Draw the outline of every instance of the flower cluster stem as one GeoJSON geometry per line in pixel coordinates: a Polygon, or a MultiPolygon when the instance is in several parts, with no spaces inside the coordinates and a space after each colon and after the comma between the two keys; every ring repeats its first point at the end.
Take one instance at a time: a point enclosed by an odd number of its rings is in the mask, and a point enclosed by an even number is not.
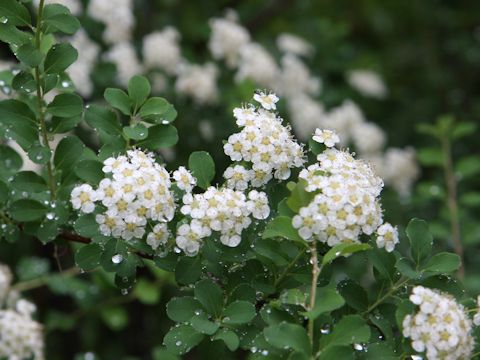
{"type": "MultiPolygon", "coordinates": [[[[311,259],[310,261],[312,265],[312,278],[310,292],[310,299],[308,309],[308,311],[312,311],[315,308],[316,294],[318,278],[321,271],[321,267],[319,267],[317,249],[316,241],[314,239],[310,246],[311,255],[311,259]]],[[[314,335],[314,319],[309,319],[308,324],[308,335],[313,349],[314,335]]]]}
{"type": "Polygon", "coordinates": [[[453,165],[450,139],[448,135],[444,135],[441,139],[443,158],[444,175],[447,189],[449,217],[450,219],[451,235],[455,252],[461,258],[461,264],[458,273],[459,278],[463,278],[465,270],[463,265],[464,255],[464,251],[461,239],[461,235],[458,204],[457,197],[457,185],[453,165]]]}
{"type": "MultiPolygon", "coordinates": [[[[43,91],[41,85],[41,77],[40,66],[34,67],[35,76],[38,110],[38,116],[39,126],[43,143],[43,145],[47,148],[51,155],[51,149],[49,143],[45,120],[45,113],[43,97],[43,91]]],[[[44,4],[44,0],[40,0],[37,15],[37,20],[35,32],[35,45],[38,50],[41,46],[41,30],[44,4]]],[[[48,182],[50,190],[50,194],[51,200],[55,200],[56,186],[51,159],[49,159],[46,165],[48,176],[48,182]]]]}

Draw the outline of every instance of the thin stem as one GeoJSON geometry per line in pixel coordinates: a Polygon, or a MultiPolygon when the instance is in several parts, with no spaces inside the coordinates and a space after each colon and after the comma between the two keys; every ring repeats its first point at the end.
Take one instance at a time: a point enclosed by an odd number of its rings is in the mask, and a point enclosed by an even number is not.
{"type": "Polygon", "coordinates": [[[443,155],[444,176],[447,188],[448,204],[451,231],[451,235],[454,246],[455,253],[461,258],[461,265],[458,271],[458,276],[463,279],[465,272],[463,264],[464,256],[464,250],[462,245],[459,215],[457,196],[457,185],[453,165],[451,150],[451,144],[448,135],[444,135],[441,139],[443,155]]]}
{"type": "MultiPolygon", "coordinates": [[[[42,276],[34,279],[16,283],[11,289],[21,292],[35,289],[43,286],[47,284],[51,276],[42,276]]],[[[61,272],[61,275],[66,278],[75,276],[81,273],[81,271],[78,267],[74,267],[67,270],[61,272]]]]}
{"type": "Polygon", "coordinates": [[[4,220],[5,223],[11,224],[12,222],[10,218],[2,211],[0,209],[0,218],[4,220]]]}
{"type": "MultiPolygon", "coordinates": [[[[43,98],[44,94],[41,85],[41,77],[40,68],[41,67],[37,66],[34,68],[35,72],[36,89],[37,97],[37,102],[39,114],[39,124],[42,138],[44,146],[48,148],[51,154],[51,149],[49,144],[48,135],[45,122],[45,111],[43,103],[44,103],[43,98]]],[[[41,26],[43,15],[44,4],[44,0],[40,0],[37,15],[37,20],[35,32],[35,45],[38,50],[41,46],[41,26]]],[[[51,200],[55,200],[56,187],[55,180],[53,172],[53,167],[50,158],[46,165],[48,174],[48,180],[50,191],[51,200]]]]}
{"type": "MultiPolygon", "coordinates": [[[[70,233],[62,233],[61,232],[60,237],[64,239],[72,242],[76,242],[85,244],[89,244],[92,242],[91,239],[74,234],[70,233]]],[[[141,253],[134,250],[131,252],[135,252],[136,255],[145,259],[152,260],[154,259],[154,256],[147,254],[141,253]]]]}
{"type": "Polygon", "coordinates": [[[284,279],[291,269],[304,254],[305,254],[306,250],[305,248],[301,250],[296,256],[287,266],[277,279],[275,280],[274,285],[276,287],[280,284],[283,279],[284,279]]]}
{"type": "MultiPolygon", "coordinates": [[[[316,294],[318,278],[321,271],[321,267],[319,267],[318,260],[316,240],[313,240],[310,245],[311,257],[310,261],[312,265],[312,277],[310,293],[310,299],[308,309],[308,311],[312,311],[315,307],[316,294]]],[[[308,319],[308,334],[313,350],[314,334],[314,319],[308,319]]]]}
{"type": "Polygon", "coordinates": [[[373,304],[369,306],[365,312],[362,314],[367,314],[373,310],[378,306],[385,300],[390,297],[400,288],[406,284],[409,280],[410,279],[402,279],[402,278],[397,281],[397,283],[392,286],[385,294],[377,299],[373,304]]]}

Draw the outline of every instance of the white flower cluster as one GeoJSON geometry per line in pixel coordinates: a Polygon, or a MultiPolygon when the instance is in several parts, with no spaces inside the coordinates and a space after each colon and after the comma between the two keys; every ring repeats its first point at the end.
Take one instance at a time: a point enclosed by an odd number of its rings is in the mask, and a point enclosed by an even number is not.
{"type": "Polygon", "coordinates": [[[137,55],[136,51],[133,45],[129,42],[122,42],[114,45],[105,55],[105,59],[114,63],[117,69],[117,77],[120,84],[127,87],[128,82],[132,76],[139,74],[143,72],[143,66],[140,62],[137,55]]]}
{"type": "Polygon", "coordinates": [[[129,41],[131,36],[132,30],[135,24],[135,18],[133,12],[133,0],[111,0],[107,1],[103,0],[90,0],[88,8],[88,13],[92,18],[105,24],[106,28],[103,34],[103,38],[105,42],[112,44],[129,41]]]}
{"type": "Polygon", "coordinates": [[[377,98],[381,99],[386,97],[388,93],[387,89],[382,79],[379,74],[371,70],[361,69],[356,69],[358,70],[353,70],[347,73],[347,81],[352,87],[363,95],[369,97],[377,98]]]}
{"type": "Polygon", "coordinates": [[[462,305],[458,304],[452,296],[427,288],[420,286],[416,286],[413,290],[409,300],[420,308],[414,315],[407,315],[403,321],[403,335],[412,340],[412,346],[415,351],[419,353],[425,353],[427,360],[447,360],[470,359],[472,351],[474,347],[474,340],[471,333],[472,329],[472,323],[466,314],[462,305]]]}
{"type": "Polygon", "coordinates": [[[158,68],[163,70],[169,74],[174,74],[181,59],[181,50],[179,44],[180,35],[175,28],[168,26],[161,31],[157,31],[147,35],[143,39],[143,53],[145,66],[149,69],[158,68]]]}
{"type": "Polygon", "coordinates": [[[250,36],[247,30],[236,22],[236,15],[232,11],[227,18],[214,18],[209,21],[210,26],[212,30],[208,45],[214,59],[218,60],[225,59],[226,64],[231,68],[237,65],[239,56],[239,52],[242,47],[250,42],[250,36]]]}
{"type": "Polygon", "coordinates": [[[218,97],[216,79],[217,81],[218,71],[216,65],[213,63],[207,63],[203,65],[183,63],[178,70],[178,76],[175,85],[175,89],[178,93],[189,96],[198,104],[205,104],[214,103],[218,97]]]}
{"type": "Polygon", "coordinates": [[[398,232],[397,228],[393,226],[389,223],[385,223],[378,227],[376,232],[377,234],[376,243],[378,248],[384,248],[388,252],[392,252],[394,249],[397,243],[399,243],[398,232]]]}
{"type": "MultiPolygon", "coordinates": [[[[274,94],[261,93],[255,95],[255,99],[260,102],[263,107],[258,109],[250,104],[242,108],[235,108],[233,112],[238,126],[242,128],[241,132],[231,135],[224,147],[224,152],[234,161],[251,163],[251,171],[232,168],[236,175],[229,171],[225,176],[228,180],[233,177],[237,180],[250,182],[252,187],[259,187],[264,185],[274,177],[281,180],[289,179],[292,167],[300,167],[304,162],[302,147],[294,139],[289,128],[282,125],[282,119],[274,113],[278,99],[274,94]]],[[[240,188],[245,186],[241,184],[240,188]]]]}
{"type": "Polygon", "coordinates": [[[254,80],[259,87],[272,88],[274,87],[279,73],[279,69],[272,55],[260,44],[252,42],[245,45],[240,49],[240,57],[238,69],[234,79],[238,82],[247,79],[254,80]]]}
{"type": "Polygon", "coordinates": [[[285,54],[281,60],[281,71],[278,75],[276,82],[275,88],[279,94],[287,96],[287,99],[292,100],[302,96],[316,96],[320,94],[322,83],[320,78],[312,76],[308,67],[302,62],[300,58],[292,54],[285,54]]]}
{"type": "MultiPolygon", "coordinates": [[[[126,156],[112,157],[104,161],[103,172],[108,175],[105,179],[101,180],[96,191],[89,184],[83,184],[74,188],[71,194],[71,201],[73,208],[85,213],[92,213],[96,208],[95,203],[101,203],[106,210],[96,215],[96,220],[103,235],[118,237],[128,241],[134,238],[143,238],[148,228],[153,227],[152,231],[147,234],[147,243],[155,250],[167,241],[169,234],[167,224],[174,216],[175,204],[171,187],[172,183],[169,174],[164,167],[155,162],[152,154],[146,154],[139,150],[129,150],[126,156]]],[[[188,184],[195,184],[190,174],[184,169],[180,169],[173,174],[179,188],[187,189],[188,184]]]]}
{"type": "Polygon", "coordinates": [[[330,148],[317,156],[318,162],[301,171],[298,177],[306,181],[305,191],[317,193],[307,206],[300,209],[299,214],[293,217],[292,224],[298,231],[300,236],[307,241],[312,241],[316,239],[331,246],[344,242],[360,242],[359,237],[362,233],[370,235],[382,224],[382,211],[378,198],[383,186],[382,180],[374,174],[370,167],[363,161],[355,159],[350,153],[330,148]]]}
{"type": "Polygon", "coordinates": [[[211,236],[214,231],[220,233],[220,242],[225,245],[231,247],[235,247],[239,245],[241,241],[241,236],[244,229],[248,228],[252,221],[250,215],[257,219],[265,219],[269,216],[270,210],[268,203],[268,199],[265,193],[253,190],[248,194],[248,198],[243,192],[225,188],[218,189],[214,187],[209,187],[204,193],[198,194],[186,193],[183,198],[183,205],[181,209],[182,213],[190,218],[190,222],[180,225],[177,230],[176,243],[178,247],[184,251],[187,256],[195,256],[198,252],[202,244],[202,239],[211,236]]]}
{"type": "Polygon", "coordinates": [[[0,308],[1,308],[7,297],[10,290],[10,287],[12,279],[12,274],[8,266],[0,264],[0,308]]]}
{"type": "Polygon", "coordinates": [[[77,61],[72,64],[68,69],[67,72],[74,84],[77,91],[84,97],[89,97],[93,91],[93,84],[90,78],[90,74],[93,69],[101,48],[87,36],[89,35],[81,28],[70,40],[72,45],[77,49],[79,49],[77,61]]]}
{"type": "Polygon", "coordinates": [[[277,38],[276,42],[279,49],[283,52],[295,55],[302,56],[308,56],[312,55],[314,51],[314,47],[309,43],[302,38],[293,34],[287,33],[281,33],[277,38]]]}
{"type": "Polygon", "coordinates": [[[0,359],[15,360],[31,358],[38,360],[44,359],[43,350],[43,339],[42,326],[31,318],[36,309],[35,305],[28,301],[20,298],[18,293],[10,290],[12,278],[12,274],[10,270],[7,266],[0,264],[0,359]]]}

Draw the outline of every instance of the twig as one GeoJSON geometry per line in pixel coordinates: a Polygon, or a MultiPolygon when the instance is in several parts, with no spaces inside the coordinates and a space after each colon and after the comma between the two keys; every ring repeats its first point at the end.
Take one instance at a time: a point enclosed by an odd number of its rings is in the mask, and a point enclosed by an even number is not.
{"type": "MultiPolygon", "coordinates": [[[[317,285],[319,275],[321,271],[321,267],[319,267],[318,260],[316,241],[315,238],[311,243],[310,249],[311,253],[311,259],[310,261],[312,265],[312,277],[310,293],[310,300],[308,310],[311,311],[313,310],[315,306],[317,285]]],[[[316,320],[310,318],[308,321],[308,334],[313,350],[314,336],[314,321],[316,320]]]]}
{"type": "MultiPolygon", "coordinates": [[[[37,278],[25,281],[19,282],[12,286],[12,289],[21,292],[31,290],[46,285],[50,277],[51,276],[47,275],[43,276],[37,278]]],[[[60,273],[64,277],[70,277],[75,276],[81,273],[81,269],[77,267],[73,267],[60,273]]]]}
{"type": "Polygon", "coordinates": [[[304,254],[306,250],[305,248],[301,250],[296,256],[287,266],[277,279],[276,279],[274,283],[274,287],[277,287],[279,283],[283,280],[290,270],[304,254]]]}
{"type": "Polygon", "coordinates": [[[458,273],[459,278],[463,278],[465,274],[464,264],[463,266],[464,258],[464,250],[462,245],[461,236],[459,215],[458,211],[457,190],[457,185],[453,165],[451,150],[451,145],[448,134],[444,134],[441,139],[443,155],[443,161],[445,181],[447,187],[448,205],[450,221],[452,241],[453,241],[455,253],[460,257],[461,263],[458,273]]]}

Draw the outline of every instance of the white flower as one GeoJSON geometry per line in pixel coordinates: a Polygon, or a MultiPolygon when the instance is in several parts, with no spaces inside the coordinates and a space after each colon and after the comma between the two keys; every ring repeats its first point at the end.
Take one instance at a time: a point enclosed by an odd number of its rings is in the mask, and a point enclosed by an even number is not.
{"type": "MultiPolygon", "coordinates": [[[[38,323],[31,319],[30,315],[22,313],[8,309],[10,310],[0,310],[0,358],[5,359],[23,359],[32,358],[40,360],[44,360],[43,347],[43,341],[42,326],[38,323]]],[[[20,303],[21,310],[29,310],[21,308],[29,305],[20,303]]]]}
{"type": "Polygon", "coordinates": [[[276,42],[279,49],[284,52],[302,56],[309,56],[314,52],[314,47],[304,39],[292,34],[286,33],[281,33],[277,38],[276,42]]]}
{"type": "Polygon", "coordinates": [[[413,290],[409,300],[420,308],[415,314],[407,315],[402,322],[404,336],[411,339],[412,343],[412,347],[417,353],[425,353],[427,360],[448,359],[470,359],[474,344],[474,340],[472,336],[472,323],[465,312],[463,306],[457,303],[454,298],[447,294],[443,294],[438,291],[420,286],[416,286],[413,290]]]}
{"type": "Polygon", "coordinates": [[[383,223],[377,230],[377,237],[376,242],[378,248],[385,248],[386,252],[391,252],[394,250],[395,246],[399,241],[398,236],[398,232],[397,228],[388,223],[383,223]]]}
{"type": "Polygon", "coordinates": [[[77,210],[79,209],[85,213],[90,213],[94,211],[95,207],[94,203],[97,199],[97,194],[90,185],[86,184],[81,185],[76,187],[72,190],[71,195],[71,199],[72,207],[77,210]]]}
{"type": "Polygon", "coordinates": [[[254,218],[262,220],[267,219],[270,213],[270,208],[268,204],[268,199],[267,195],[263,192],[259,192],[255,190],[251,190],[248,195],[249,200],[249,208],[254,218]]]}
{"type": "Polygon", "coordinates": [[[196,179],[192,176],[191,172],[186,169],[185,167],[181,166],[177,169],[177,170],[173,172],[173,178],[176,182],[178,188],[187,192],[191,192],[196,184],[196,179]]]}
{"type": "Polygon", "coordinates": [[[248,170],[244,167],[240,165],[234,165],[236,166],[231,166],[226,169],[223,175],[227,182],[227,187],[238,190],[242,191],[247,189],[249,181],[253,178],[253,174],[252,170],[248,170]]]}
{"type": "Polygon", "coordinates": [[[153,250],[155,250],[159,248],[159,246],[166,243],[170,234],[167,225],[163,223],[160,223],[155,225],[152,230],[147,236],[147,241],[146,239],[147,244],[151,246],[153,250]]]}
{"type": "Polygon", "coordinates": [[[218,69],[214,63],[207,63],[203,65],[183,63],[179,67],[177,73],[177,79],[175,85],[175,89],[177,93],[191,97],[196,103],[202,105],[215,103],[218,98],[218,90],[217,85],[218,69]]]}
{"type": "Polygon", "coordinates": [[[179,42],[180,35],[177,30],[172,27],[168,26],[161,31],[157,31],[147,35],[143,39],[143,53],[145,64],[147,68],[157,68],[164,69],[169,74],[174,74],[180,62],[181,56],[181,50],[178,42],[179,42]]]}
{"type": "Polygon", "coordinates": [[[316,142],[325,144],[325,146],[329,148],[334,147],[336,143],[340,141],[339,137],[334,131],[328,130],[322,130],[317,128],[315,131],[314,136],[311,138],[316,142]]]}
{"type": "Polygon", "coordinates": [[[267,94],[263,92],[258,92],[260,93],[255,93],[253,99],[260,103],[264,109],[269,110],[275,110],[276,108],[276,103],[278,102],[279,98],[273,93],[271,93],[267,94]]]}
{"type": "Polygon", "coordinates": [[[370,70],[366,70],[360,69],[358,70],[354,70],[347,73],[347,80],[349,84],[363,95],[376,98],[385,98],[388,92],[386,87],[382,79],[379,74],[370,70]]]}
{"type": "Polygon", "coordinates": [[[177,229],[177,233],[176,242],[177,246],[184,251],[186,255],[190,256],[194,256],[198,253],[200,246],[201,235],[201,231],[200,227],[192,226],[189,224],[183,224],[177,229]]]}

